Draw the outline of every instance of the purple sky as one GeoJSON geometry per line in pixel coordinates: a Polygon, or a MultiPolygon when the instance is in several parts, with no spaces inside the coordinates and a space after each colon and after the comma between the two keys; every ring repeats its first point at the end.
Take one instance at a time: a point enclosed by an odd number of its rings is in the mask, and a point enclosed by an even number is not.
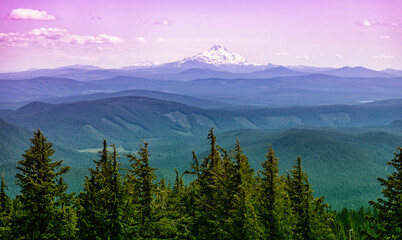
{"type": "Polygon", "coordinates": [[[110,68],[135,65],[147,61],[162,63],[177,60],[197,54],[208,49],[215,44],[222,45],[255,63],[266,64],[325,66],[335,67],[348,66],[362,66],[379,70],[387,68],[402,69],[402,0],[340,0],[336,1],[314,0],[264,0],[260,1],[210,0],[196,1],[182,0],[178,1],[168,0],[70,0],[66,1],[44,0],[2,0],[0,8],[0,72],[24,70],[31,68],[49,68],[75,64],[87,64],[110,68]]]}

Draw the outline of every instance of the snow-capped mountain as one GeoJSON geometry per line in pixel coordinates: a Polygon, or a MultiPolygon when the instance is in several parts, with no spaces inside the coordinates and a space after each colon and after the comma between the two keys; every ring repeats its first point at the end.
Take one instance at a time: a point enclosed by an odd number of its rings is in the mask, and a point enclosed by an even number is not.
{"type": "Polygon", "coordinates": [[[176,69],[176,71],[182,71],[187,69],[196,68],[208,69],[220,71],[228,71],[238,73],[243,73],[256,71],[263,70],[269,68],[269,65],[264,65],[254,64],[245,58],[240,55],[233,52],[222,46],[218,45],[215,45],[207,51],[198,54],[194,56],[185,58],[179,61],[163,64],[156,66],[166,69],[176,69]]]}
{"type": "Polygon", "coordinates": [[[238,54],[232,52],[224,47],[223,47],[219,45],[215,45],[207,51],[201,53],[191,57],[186,58],[178,62],[180,63],[193,62],[197,62],[209,64],[217,66],[224,65],[241,65],[243,66],[254,65],[249,61],[245,58],[238,54]]]}

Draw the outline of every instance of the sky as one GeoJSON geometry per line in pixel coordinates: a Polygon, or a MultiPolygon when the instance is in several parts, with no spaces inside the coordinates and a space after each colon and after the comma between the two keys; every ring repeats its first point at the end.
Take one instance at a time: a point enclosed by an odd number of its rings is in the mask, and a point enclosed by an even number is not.
{"type": "Polygon", "coordinates": [[[107,68],[115,68],[152,63],[162,63],[176,61],[205,51],[215,44],[219,44],[257,64],[301,65],[323,67],[361,66],[377,70],[389,68],[402,69],[402,1],[398,0],[260,0],[237,1],[233,0],[112,0],[1,0],[0,9],[0,72],[20,71],[35,68],[51,68],[76,64],[94,65],[107,68]]]}

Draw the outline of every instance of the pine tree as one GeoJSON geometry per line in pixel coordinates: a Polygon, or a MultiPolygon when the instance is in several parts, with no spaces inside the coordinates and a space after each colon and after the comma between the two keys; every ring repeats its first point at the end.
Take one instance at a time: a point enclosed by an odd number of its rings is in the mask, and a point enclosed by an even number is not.
{"type": "Polygon", "coordinates": [[[334,223],[333,217],[331,213],[327,213],[326,210],[327,205],[323,203],[324,199],[323,197],[319,198],[314,198],[310,183],[309,183],[307,174],[302,169],[300,157],[297,157],[296,163],[291,172],[291,178],[287,178],[287,183],[288,193],[291,201],[292,207],[296,222],[294,232],[294,239],[301,239],[305,240],[316,239],[335,239],[334,235],[331,227],[334,223]]]}
{"type": "Polygon", "coordinates": [[[296,218],[296,221],[294,233],[294,238],[307,240],[311,239],[311,229],[309,223],[309,213],[310,215],[309,206],[309,193],[306,182],[306,175],[302,170],[301,163],[301,159],[302,158],[298,157],[294,166],[291,172],[291,176],[288,180],[288,188],[289,196],[291,200],[292,206],[293,211],[296,218]]]}
{"type": "Polygon", "coordinates": [[[279,176],[278,159],[275,155],[275,153],[270,144],[266,156],[266,161],[261,163],[263,170],[260,172],[262,176],[261,183],[261,189],[260,198],[261,208],[260,213],[262,222],[265,230],[264,239],[292,239],[292,227],[294,224],[294,219],[292,213],[289,211],[290,203],[289,197],[285,191],[284,180],[283,176],[279,176]]]}
{"type": "Polygon", "coordinates": [[[60,187],[60,192],[65,194],[60,194],[60,196],[56,202],[56,206],[61,210],[56,218],[58,220],[56,221],[55,228],[57,232],[57,236],[60,236],[60,239],[65,239],[67,240],[72,239],[76,236],[77,230],[77,224],[78,216],[77,218],[76,208],[74,207],[75,203],[75,192],[68,194],[65,193],[68,189],[68,185],[64,181],[64,179],[60,178],[58,180],[58,184],[60,187]]]}
{"type": "Polygon", "coordinates": [[[259,230],[255,205],[253,198],[254,182],[253,176],[254,170],[251,168],[247,158],[243,153],[238,138],[237,140],[233,158],[235,162],[234,167],[234,171],[231,177],[232,189],[229,190],[228,194],[231,194],[231,204],[229,214],[229,219],[231,239],[259,239],[261,234],[259,230]]]}
{"type": "Polygon", "coordinates": [[[368,203],[378,210],[378,218],[369,217],[369,220],[373,221],[380,224],[381,228],[379,229],[378,238],[381,239],[402,239],[402,148],[399,147],[396,152],[394,157],[390,162],[386,163],[391,166],[396,170],[391,174],[387,176],[387,179],[377,178],[383,188],[382,193],[384,198],[378,198],[377,201],[371,201],[368,203]]]}
{"type": "Polygon", "coordinates": [[[181,239],[194,239],[199,233],[199,224],[197,224],[197,220],[200,215],[199,211],[201,202],[199,200],[200,190],[200,186],[199,182],[201,173],[200,163],[199,165],[198,159],[194,151],[192,153],[193,156],[191,165],[190,170],[185,171],[182,175],[189,175],[194,177],[193,181],[188,186],[184,186],[182,190],[178,195],[174,194],[174,204],[173,208],[177,210],[177,215],[179,231],[178,238],[181,239]]]}
{"type": "Polygon", "coordinates": [[[207,139],[210,140],[210,152],[208,156],[204,158],[200,166],[199,189],[199,193],[196,202],[197,208],[195,225],[198,232],[196,233],[200,238],[205,239],[211,238],[214,239],[225,239],[229,238],[229,234],[225,228],[224,220],[226,220],[224,202],[227,196],[225,192],[225,185],[227,182],[223,175],[225,175],[224,162],[219,151],[219,146],[217,146],[213,128],[209,132],[207,139]]]}
{"type": "Polygon", "coordinates": [[[57,205],[57,199],[64,198],[66,186],[62,184],[62,176],[69,171],[70,167],[62,167],[62,161],[54,161],[49,158],[55,153],[51,143],[47,141],[40,130],[37,130],[31,140],[31,147],[22,155],[24,159],[18,162],[17,168],[20,172],[16,174],[17,183],[21,188],[21,194],[18,199],[22,206],[22,214],[18,216],[13,224],[18,226],[18,231],[14,231],[17,238],[36,239],[42,239],[55,238],[60,239],[67,238],[70,236],[61,236],[56,226],[59,226],[64,219],[60,219],[61,209],[57,205]]]}
{"type": "Polygon", "coordinates": [[[95,165],[95,169],[90,169],[90,177],[86,176],[84,184],[84,191],[79,194],[79,220],[78,224],[79,228],[79,237],[82,239],[121,239],[123,235],[124,222],[122,217],[123,213],[123,205],[125,201],[121,177],[119,171],[120,165],[117,161],[118,156],[114,145],[112,145],[113,149],[112,154],[107,148],[107,143],[105,139],[103,142],[103,149],[99,153],[100,160],[94,160],[95,165]]]}
{"type": "Polygon", "coordinates": [[[150,155],[148,151],[148,143],[144,141],[144,146],[140,145],[139,156],[131,155],[125,155],[128,157],[131,164],[131,168],[128,174],[128,181],[130,181],[130,185],[134,188],[135,199],[133,201],[138,207],[139,222],[134,223],[139,226],[135,228],[136,232],[140,233],[141,236],[146,238],[153,237],[155,228],[152,203],[154,199],[156,186],[155,179],[156,181],[156,176],[154,172],[156,169],[149,166],[149,159],[150,155]]]}

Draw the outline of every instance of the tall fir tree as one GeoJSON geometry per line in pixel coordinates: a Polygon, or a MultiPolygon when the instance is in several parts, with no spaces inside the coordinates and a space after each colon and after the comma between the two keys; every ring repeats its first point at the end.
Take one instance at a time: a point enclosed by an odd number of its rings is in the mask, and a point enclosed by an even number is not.
{"type": "Polygon", "coordinates": [[[133,222],[136,226],[132,228],[144,238],[149,238],[154,237],[155,231],[156,226],[154,220],[153,201],[155,196],[155,192],[157,185],[155,182],[156,178],[155,171],[156,169],[151,167],[149,164],[150,155],[148,151],[148,143],[144,141],[144,145],[140,145],[140,149],[138,153],[138,157],[134,155],[126,155],[131,163],[131,167],[129,170],[128,177],[129,185],[133,188],[133,192],[134,196],[133,203],[138,206],[138,220],[133,222]]]}
{"type": "Polygon", "coordinates": [[[67,186],[63,184],[62,175],[66,174],[71,169],[62,165],[62,161],[54,161],[50,158],[55,152],[51,143],[50,144],[39,129],[34,132],[34,136],[31,140],[31,147],[22,155],[24,159],[18,162],[18,167],[19,173],[16,174],[17,182],[21,189],[21,194],[17,197],[22,206],[21,214],[17,216],[13,222],[13,226],[16,226],[17,230],[13,231],[16,238],[34,239],[68,239],[73,236],[63,235],[56,227],[60,225],[63,220],[59,216],[62,210],[58,205],[57,201],[65,198],[65,193],[67,186]]]}
{"type": "Polygon", "coordinates": [[[396,153],[394,158],[389,162],[387,164],[393,167],[395,171],[387,176],[387,179],[377,178],[383,188],[382,190],[383,198],[378,198],[377,201],[371,201],[368,203],[378,210],[378,218],[370,217],[368,219],[375,222],[380,225],[379,231],[377,236],[371,236],[380,239],[402,239],[402,148],[399,147],[396,153]]]}
{"type": "Polygon", "coordinates": [[[209,133],[207,139],[210,140],[210,152],[208,156],[204,158],[200,166],[199,189],[199,193],[196,202],[197,208],[195,224],[196,224],[197,234],[199,238],[204,239],[212,238],[213,239],[228,239],[230,235],[225,227],[224,221],[226,220],[224,205],[223,201],[227,196],[225,192],[226,180],[224,177],[225,173],[224,162],[219,151],[219,147],[216,143],[216,137],[214,133],[214,129],[212,128],[209,133]]]}
{"type": "Polygon", "coordinates": [[[229,219],[231,239],[259,239],[262,234],[259,227],[255,206],[256,204],[253,198],[255,194],[253,192],[255,188],[253,175],[255,171],[251,168],[247,158],[243,153],[238,138],[233,155],[234,163],[234,171],[229,182],[233,183],[229,192],[231,198],[231,202],[229,214],[229,219]]]}
{"type": "Polygon", "coordinates": [[[90,177],[86,176],[84,184],[84,191],[79,194],[79,211],[78,209],[79,219],[78,223],[79,229],[79,238],[84,239],[121,239],[124,234],[123,231],[124,227],[123,212],[124,195],[121,177],[119,171],[120,165],[117,161],[118,158],[114,144],[112,153],[107,148],[107,141],[103,140],[103,149],[99,153],[100,160],[94,160],[95,165],[95,169],[90,168],[90,177]]]}
{"type": "Polygon", "coordinates": [[[263,170],[260,172],[262,176],[261,181],[260,192],[260,220],[263,224],[264,228],[264,239],[280,240],[285,239],[292,239],[294,220],[293,214],[290,210],[290,200],[285,190],[284,180],[284,176],[279,176],[278,159],[275,155],[275,153],[270,144],[266,156],[266,160],[261,163],[263,170]]]}
{"type": "Polygon", "coordinates": [[[310,209],[311,193],[306,174],[303,172],[301,164],[301,159],[299,156],[296,160],[296,165],[294,165],[291,172],[291,176],[290,180],[288,184],[289,195],[291,200],[293,212],[294,212],[296,219],[294,234],[294,238],[297,239],[309,240],[312,239],[312,235],[310,221],[310,209]]]}
{"type": "Polygon", "coordinates": [[[299,156],[291,172],[291,177],[287,179],[287,188],[296,222],[294,232],[294,239],[308,240],[313,239],[336,239],[332,231],[333,217],[331,213],[327,213],[326,210],[327,205],[323,202],[325,198],[313,198],[313,192],[306,173],[302,170],[301,159],[299,156]]]}
{"type": "Polygon", "coordinates": [[[183,239],[193,239],[198,235],[200,231],[199,224],[197,224],[200,214],[199,209],[200,211],[201,203],[199,200],[200,192],[200,184],[199,184],[201,173],[201,167],[199,163],[198,159],[194,151],[192,153],[192,161],[190,169],[184,172],[183,175],[189,175],[193,177],[193,181],[190,182],[189,186],[185,186],[179,194],[179,195],[174,194],[175,206],[176,210],[177,208],[179,219],[181,232],[179,236],[183,239]]]}

